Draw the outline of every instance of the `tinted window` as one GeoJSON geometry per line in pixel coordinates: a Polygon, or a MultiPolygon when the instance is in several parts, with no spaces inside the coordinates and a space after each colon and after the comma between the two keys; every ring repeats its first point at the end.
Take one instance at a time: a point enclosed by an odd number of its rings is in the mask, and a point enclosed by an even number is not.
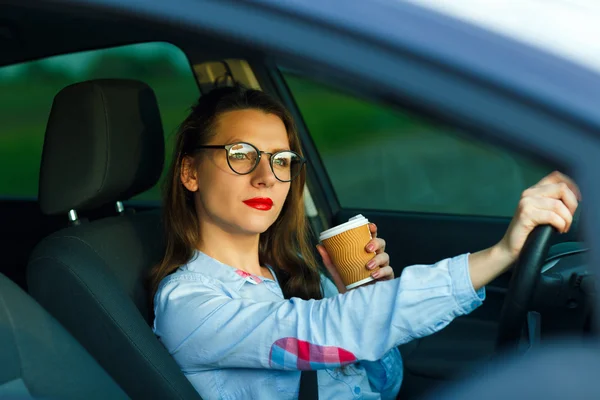
{"type": "MultiPolygon", "coordinates": [[[[125,78],[141,80],[150,85],[156,93],[167,140],[167,154],[170,154],[170,138],[199,94],[196,82],[186,57],[181,50],[172,45],[164,43],[147,43],[104,50],[65,55],[8,67],[0,68],[0,149],[0,196],[37,197],[39,168],[46,124],[54,96],[63,88],[73,83],[96,78],[125,78]]],[[[137,199],[154,200],[159,198],[158,186],[141,195],[137,199]]]]}
{"type": "Polygon", "coordinates": [[[502,149],[470,140],[459,131],[451,127],[435,123],[412,113],[377,105],[288,73],[285,78],[320,154],[341,206],[345,208],[360,208],[382,210],[495,216],[510,216],[523,190],[545,175],[549,168],[502,149]]]}

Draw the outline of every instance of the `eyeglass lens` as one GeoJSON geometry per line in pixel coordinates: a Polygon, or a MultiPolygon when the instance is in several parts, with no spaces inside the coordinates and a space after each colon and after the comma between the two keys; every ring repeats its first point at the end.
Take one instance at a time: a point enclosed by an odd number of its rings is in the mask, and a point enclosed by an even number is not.
{"type": "MultiPolygon", "coordinates": [[[[257,164],[259,158],[257,149],[246,143],[237,143],[230,147],[228,151],[228,161],[229,165],[233,171],[239,174],[246,174],[253,170],[257,164]]],[[[291,181],[299,174],[302,166],[302,159],[298,154],[292,151],[278,152],[271,156],[271,166],[276,178],[282,181],[291,181]]]]}

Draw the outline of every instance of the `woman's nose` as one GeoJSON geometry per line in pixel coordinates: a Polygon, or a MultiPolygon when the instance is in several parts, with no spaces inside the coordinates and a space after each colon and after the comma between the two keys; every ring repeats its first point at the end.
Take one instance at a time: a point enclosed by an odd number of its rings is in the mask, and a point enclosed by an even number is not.
{"type": "Polygon", "coordinates": [[[253,172],[253,178],[252,180],[254,185],[261,185],[272,186],[277,180],[274,175],[270,165],[270,160],[269,155],[263,154],[256,168],[253,172]]]}

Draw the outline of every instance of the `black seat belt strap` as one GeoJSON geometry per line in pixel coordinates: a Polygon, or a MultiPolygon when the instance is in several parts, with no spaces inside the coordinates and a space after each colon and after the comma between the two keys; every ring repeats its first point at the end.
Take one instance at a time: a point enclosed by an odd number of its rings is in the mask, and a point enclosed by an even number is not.
{"type": "Polygon", "coordinates": [[[299,394],[298,400],[318,400],[318,383],[317,372],[318,371],[314,370],[301,371],[299,394]]]}

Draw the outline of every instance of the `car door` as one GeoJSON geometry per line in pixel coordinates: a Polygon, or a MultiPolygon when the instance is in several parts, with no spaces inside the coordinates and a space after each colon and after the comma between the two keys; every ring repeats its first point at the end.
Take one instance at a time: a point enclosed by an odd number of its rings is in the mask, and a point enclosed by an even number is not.
{"type": "MultiPolygon", "coordinates": [[[[448,122],[437,120],[413,109],[384,105],[359,95],[349,87],[338,87],[318,80],[305,72],[271,67],[269,75],[272,88],[295,114],[303,140],[304,149],[309,160],[307,209],[316,232],[346,221],[355,214],[362,214],[378,226],[379,235],[384,238],[396,276],[400,275],[404,267],[415,264],[430,264],[442,259],[487,248],[500,240],[509,224],[523,190],[537,182],[552,170],[550,165],[509,150],[469,138],[462,129],[448,122]]],[[[487,286],[487,298],[482,307],[471,314],[458,319],[441,332],[401,347],[406,367],[403,394],[410,397],[432,389],[435,385],[467,371],[493,354],[498,320],[510,277],[509,272],[487,286]]],[[[575,229],[568,234],[557,237],[554,241],[571,241],[576,236],[575,229]]]]}

